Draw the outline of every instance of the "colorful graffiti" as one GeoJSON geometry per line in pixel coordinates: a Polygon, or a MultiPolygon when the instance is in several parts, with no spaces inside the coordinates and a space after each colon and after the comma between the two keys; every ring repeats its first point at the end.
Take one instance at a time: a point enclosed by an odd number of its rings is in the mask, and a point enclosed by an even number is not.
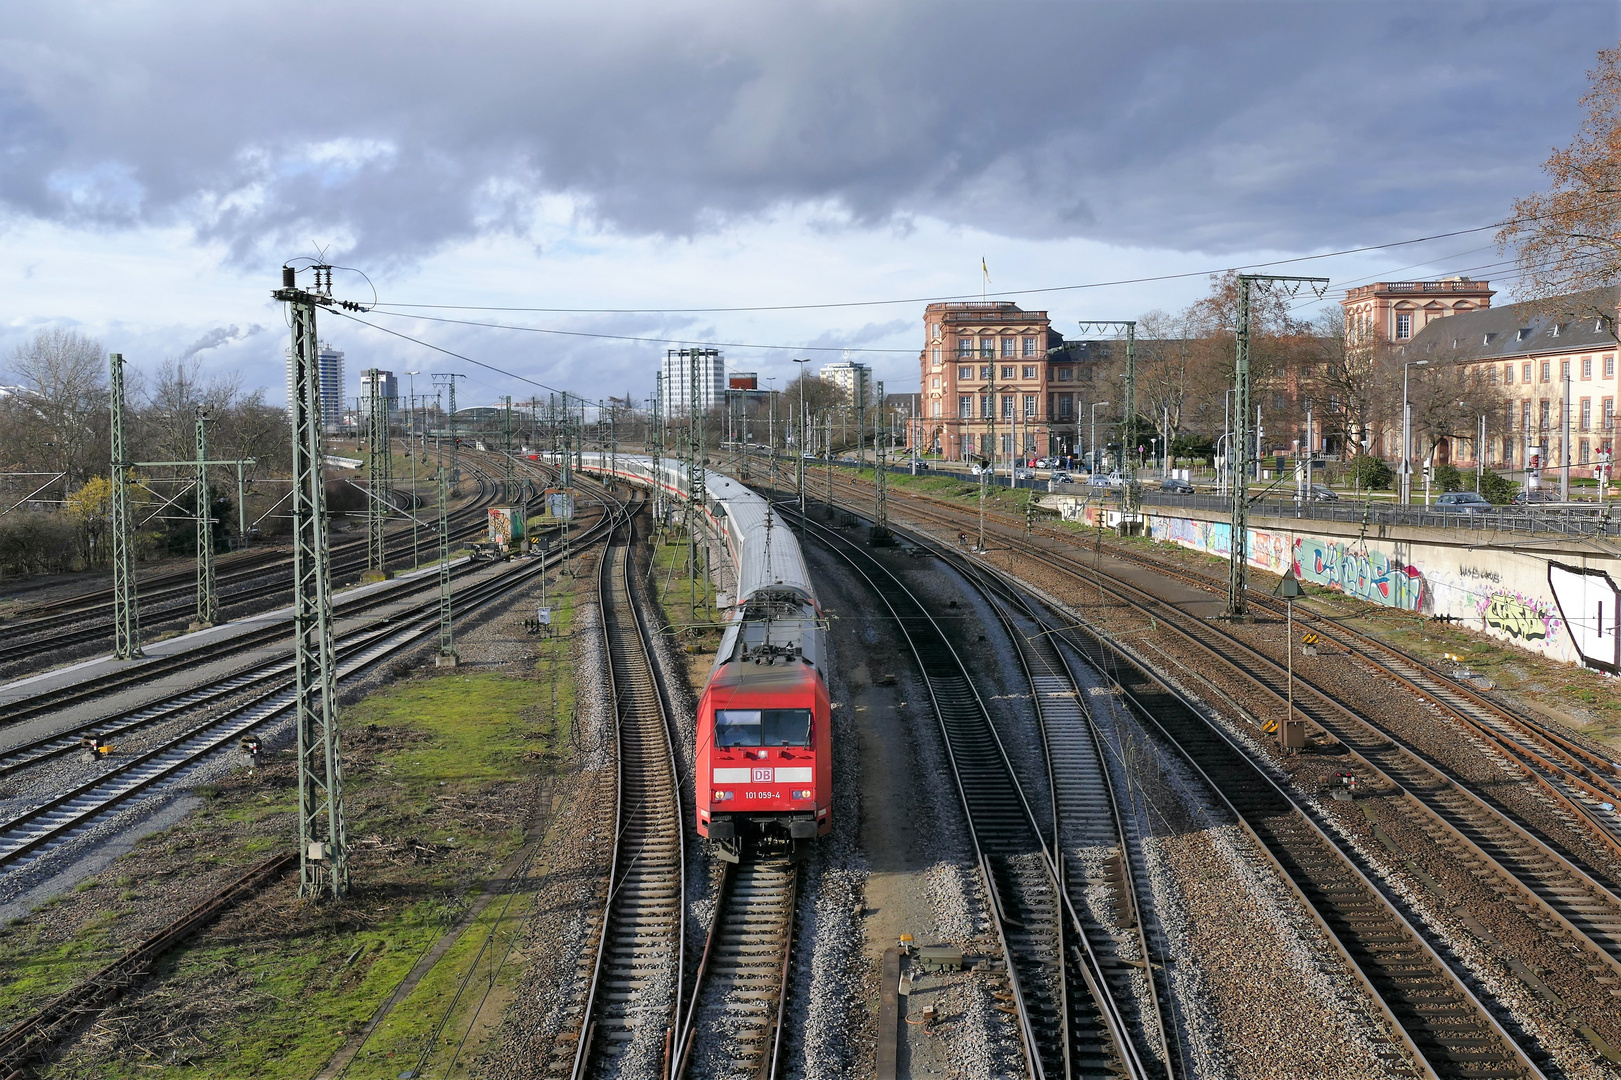
{"type": "Polygon", "coordinates": [[[1496,630],[1521,643],[1532,642],[1550,644],[1557,641],[1562,627],[1562,619],[1546,601],[1507,590],[1490,594],[1478,600],[1477,609],[1486,627],[1496,630]]]}
{"type": "Polygon", "coordinates": [[[1419,568],[1399,559],[1393,561],[1389,553],[1368,549],[1365,544],[1330,541],[1315,537],[1300,537],[1295,542],[1295,572],[1303,580],[1339,591],[1349,596],[1387,606],[1416,611],[1428,610],[1431,599],[1426,580],[1419,568]]]}

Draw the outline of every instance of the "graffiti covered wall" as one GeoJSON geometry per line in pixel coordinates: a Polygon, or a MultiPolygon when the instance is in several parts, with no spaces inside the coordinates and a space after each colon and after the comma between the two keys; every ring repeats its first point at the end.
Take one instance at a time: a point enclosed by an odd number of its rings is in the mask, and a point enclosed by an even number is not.
{"type": "MultiPolygon", "coordinates": [[[[1258,569],[1281,575],[1291,566],[1302,581],[1375,604],[1454,619],[1493,636],[1551,658],[1614,672],[1621,670],[1621,560],[1563,552],[1557,561],[1535,551],[1482,545],[1480,535],[1440,529],[1408,530],[1411,539],[1367,537],[1348,524],[1337,535],[1331,522],[1302,522],[1299,528],[1269,522],[1249,529],[1247,562],[1258,569]]],[[[1158,508],[1144,516],[1151,538],[1223,558],[1231,557],[1230,523],[1173,514],[1158,508]]],[[[1119,512],[1093,506],[1077,506],[1069,518],[1091,525],[1118,526],[1119,512]]]]}

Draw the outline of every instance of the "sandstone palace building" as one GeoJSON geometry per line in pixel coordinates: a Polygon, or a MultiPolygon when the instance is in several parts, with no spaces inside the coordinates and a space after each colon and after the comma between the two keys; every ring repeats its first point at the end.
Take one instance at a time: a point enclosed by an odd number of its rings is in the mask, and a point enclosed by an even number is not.
{"type": "Polygon", "coordinates": [[[995,456],[1004,461],[1017,449],[1027,456],[1074,453],[1078,420],[1091,397],[1092,367],[1077,353],[1053,350],[1064,344],[1061,336],[1052,330],[1046,311],[1024,311],[1010,301],[930,303],[925,311],[925,344],[920,357],[921,385],[920,449],[959,459],[995,456]]]}
{"type": "MultiPolygon", "coordinates": [[[[1437,281],[1378,283],[1349,290],[1343,302],[1348,341],[1392,349],[1398,363],[1460,369],[1459,374],[1499,387],[1503,394],[1502,415],[1490,419],[1487,446],[1477,449],[1474,439],[1442,440],[1435,459],[1473,468],[1483,448],[1487,467],[1502,470],[1557,467],[1563,462],[1568,429],[1569,461],[1574,475],[1591,475],[1599,453],[1612,451],[1616,403],[1621,391],[1617,370],[1617,289],[1612,286],[1556,297],[1535,306],[1516,304],[1492,307],[1489,283],[1454,277],[1437,281]]],[[[1400,456],[1399,424],[1373,449],[1390,460],[1400,456]]]]}

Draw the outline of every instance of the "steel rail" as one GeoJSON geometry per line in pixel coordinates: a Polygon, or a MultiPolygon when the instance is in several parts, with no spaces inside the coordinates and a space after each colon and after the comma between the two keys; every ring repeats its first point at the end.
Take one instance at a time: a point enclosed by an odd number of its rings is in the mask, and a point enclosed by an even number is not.
{"type": "MultiPolygon", "coordinates": [[[[0,665],[38,655],[47,644],[53,654],[68,647],[102,640],[108,633],[102,616],[112,608],[111,602],[100,602],[64,613],[26,622],[6,624],[0,631],[0,639],[28,636],[25,640],[0,645],[0,665]],[[89,618],[97,625],[44,638],[29,635],[42,635],[59,626],[82,625],[89,618]]],[[[165,600],[172,598],[173,602],[153,604],[158,597],[142,596],[142,617],[149,627],[168,625],[193,612],[194,589],[172,589],[158,595],[165,600]]],[[[289,591],[285,579],[218,593],[221,609],[236,607],[289,591]]],[[[285,570],[291,555],[284,555],[269,565],[220,577],[221,585],[228,579],[235,583],[246,582],[285,570]]],[[[366,565],[364,553],[350,552],[334,560],[333,570],[346,572],[366,565]]],[[[491,486],[481,478],[481,495],[474,504],[460,508],[455,516],[465,518],[484,508],[491,498],[491,486]]],[[[463,521],[458,526],[458,535],[469,530],[469,522],[463,521]]],[[[335,547],[352,547],[358,542],[348,541],[335,547]]],[[[472,522],[475,531],[483,526],[482,521],[472,522]]]]}
{"type": "MultiPolygon", "coordinates": [[[[1114,684],[1135,709],[1187,761],[1250,836],[1322,930],[1375,1003],[1411,1061],[1429,1077],[1477,1076],[1490,1061],[1514,1075],[1541,1078],[1542,1072],[1453,969],[1362,870],[1359,858],[1324,827],[1310,810],[1263,769],[1196,703],[1153,671],[1153,667],[1121,643],[1078,619],[1057,634],[1114,684]]],[[[1075,614],[1055,598],[1043,597],[1048,604],[1072,619],[1075,614]]],[[[1041,596],[1040,591],[1020,581],[1017,586],[1041,596]]],[[[989,574],[1004,576],[993,567],[982,564],[989,574]]]]}
{"type": "MultiPolygon", "coordinates": [[[[1014,644],[1037,711],[1053,809],[1053,849],[1058,879],[1076,923],[1086,909],[1082,896],[1088,887],[1099,882],[1083,879],[1076,885],[1070,874],[1084,839],[1099,847],[1111,842],[1117,849],[1121,874],[1118,899],[1123,923],[1130,918],[1152,1009],[1146,1018],[1136,1009],[1145,1047],[1157,1041],[1165,1048],[1164,1069],[1171,1078],[1184,1072],[1180,1043],[1171,1038],[1176,1026],[1168,990],[1159,977],[1167,957],[1150,945],[1144,917],[1136,913],[1153,911],[1152,899],[1145,897],[1134,866],[1144,860],[1141,845],[1131,843],[1119,805],[1115,780],[1108,768],[1103,739],[1069,663],[1050,637],[1057,627],[1004,578],[984,574],[979,565],[915,536],[907,537],[957,568],[987,599],[1014,644]],[[1009,605],[1039,630],[1031,636],[1020,632],[1009,605]]],[[[1134,966],[1108,947],[1097,948],[1094,938],[1107,935],[1102,926],[1087,917],[1079,937],[1089,951],[1096,949],[1095,964],[1117,1000],[1127,997],[1134,966]]]]}
{"type": "MultiPolygon", "coordinates": [[[[1360,662],[1398,680],[1504,753],[1520,770],[1522,775],[1574,817],[1598,845],[1621,858],[1621,765],[1573,737],[1488,697],[1409,652],[1320,613],[1308,612],[1305,617],[1314,621],[1360,662]]],[[[1111,555],[1208,591],[1225,593],[1226,582],[1113,545],[1111,555]]],[[[1015,542],[1024,524],[1007,515],[988,513],[1002,528],[998,534],[1015,542]]],[[[1061,544],[1073,544],[1075,536],[1038,526],[1033,532],[1061,544]]],[[[949,503],[923,495],[908,495],[907,502],[960,510],[949,503]]],[[[1251,602],[1276,613],[1283,609],[1273,597],[1251,593],[1251,602]]],[[[851,478],[846,481],[853,487],[864,482],[851,478]]],[[[946,521],[944,514],[923,514],[946,521]]]]}
{"type": "Polygon", "coordinates": [[[592,972],[581,1014],[585,1032],[576,1044],[571,1077],[611,1074],[647,1019],[636,1015],[637,1004],[657,991],[672,964],[671,1005],[665,1011],[659,1047],[668,1047],[680,1011],[681,965],[684,942],[684,866],[683,829],[670,719],[658,682],[640,606],[635,601],[630,563],[635,537],[633,515],[620,512],[620,520],[599,563],[597,583],[609,698],[614,703],[616,759],[615,841],[607,894],[601,916],[592,972]]]}
{"type": "MultiPolygon", "coordinates": [[[[287,633],[285,625],[273,624],[242,633],[194,645],[174,654],[147,657],[86,680],[0,704],[0,725],[9,726],[151,680],[172,671],[196,666],[200,662],[258,648],[266,642],[283,639],[287,633]]],[[[424,578],[406,580],[360,598],[346,597],[340,599],[336,613],[340,618],[390,602],[401,595],[436,586],[436,581],[424,578]]]]}
{"type": "MultiPolygon", "coordinates": [[[[0,867],[9,866],[42,848],[65,839],[131,799],[190,770],[240,736],[287,712],[293,705],[292,694],[284,687],[269,691],[190,730],[173,735],[154,748],[119,763],[119,767],[82,784],[0,824],[0,867]]],[[[345,678],[409,646],[437,630],[437,602],[421,604],[414,615],[400,618],[409,625],[370,638],[369,643],[351,656],[345,678]]],[[[500,574],[463,593],[459,615],[464,615],[524,584],[551,565],[550,558],[500,574]]]]}
{"type": "MultiPolygon", "coordinates": [[[[1613,977],[1621,976],[1621,898],[1538,832],[1471,790],[1447,770],[1370,718],[1346,705],[1298,670],[1294,674],[1294,707],[1342,744],[1358,762],[1393,789],[1405,792],[1433,825],[1484,861],[1499,876],[1518,885],[1522,894],[1573,937],[1609,964],[1613,977]]],[[[1158,618],[1161,624],[1200,651],[1217,659],[1280,704],[1288,700],[1284,665],[1225,630],[1198,619],[1130,582],[1099,574],[1114,583],[1104,588],[1122,602],[1158,618]],[[1144,599],[1132,600],[1127,593],[1136,593],[1144,599]]],[[[1043,559],[1053,568],[1063,570],[1054,559],[1043,559]]]]}
{"type": "Polygon", "coordinates": [[[886,606],[917,661],[941,727],[952,772],[1003,941],[1010,983],[1019,1009],[1021,1033],[1032,1077],[1074,1076],[1072,1021],[1079,1020],[1096,1031],[1109,1065],[1133,1077],[1150,1075],[1082,927],[1061,886],[1057,861],[1045,841],[995,727],[962,660],[925,605],[888,568],[840,534],[801,517],[807,534],[813,533],[861,577],[886,606]],[[1067,1004],[1044,983],[1062,984],[1065,957],[1062,941],[1066,912],[1084,945],[1079,966],[1090,995],[1091,1015],[1083,1014],[1079,1001],[1067,1004]],[[1038,872],[1017,862],[1022,857],[1037,858],[1038,872]],[[1007,903],[1019,905],[1013,919],[1007,919],[1007,903]],[[1008,935],[1008,924],[1018,923],[1020,934],[1008,935]]]}

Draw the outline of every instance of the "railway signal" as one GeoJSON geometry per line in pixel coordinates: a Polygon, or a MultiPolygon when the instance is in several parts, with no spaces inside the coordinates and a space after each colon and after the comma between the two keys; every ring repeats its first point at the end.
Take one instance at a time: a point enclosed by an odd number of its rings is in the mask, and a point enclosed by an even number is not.
{"type": "Polygon", "coordinates": [[[1292,607],[1294,600],[1303,595],[1303,591],[1291,565],[1275,591],[1275,595],[1285,599],[1287,615],[1286,645],[1287,663],[1287,709],[1284,721],[1277,732],[1280,747],[1293,750],[1303,749],[1305,745],[1305,724],[1303,720],[1296,720],[1293,705],[1293,689],[1292,660],[1293,656],[1292,607]]]}

